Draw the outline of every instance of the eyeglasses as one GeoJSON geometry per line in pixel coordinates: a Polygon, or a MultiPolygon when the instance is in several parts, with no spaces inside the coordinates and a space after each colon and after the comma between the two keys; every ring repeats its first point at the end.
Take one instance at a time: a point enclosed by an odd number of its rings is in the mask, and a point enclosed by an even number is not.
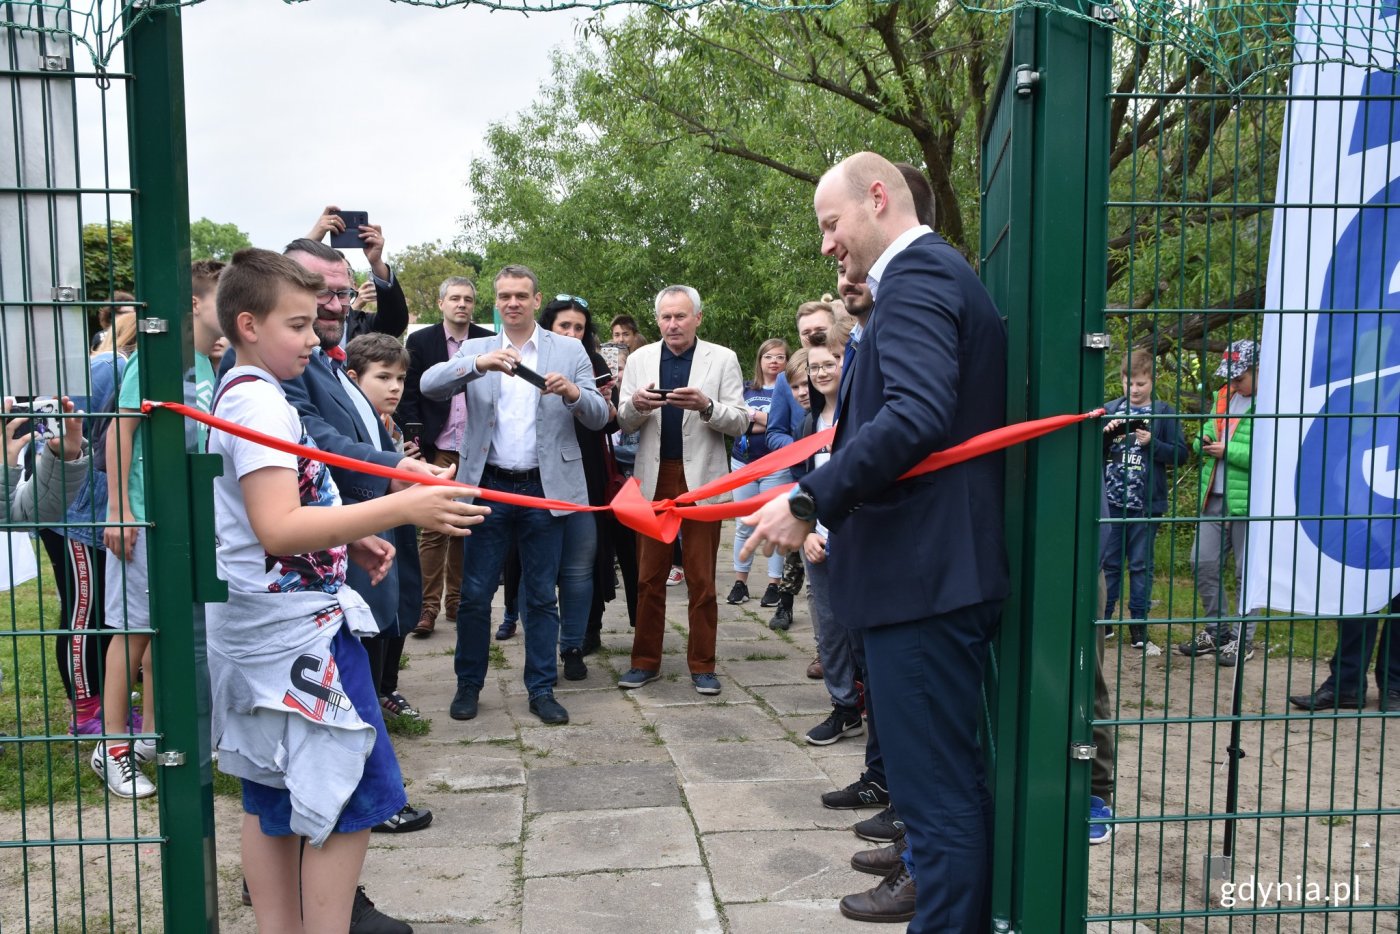
{"type": "Polygon", "coordinates": [[[587,310],[589,306],[587,301],[580,297],[567,294],[557,294],[554,301],[567,302],[572,302],[582,309],[587,310]]]}
{"type": "Polygon", "coordinates": [[[358,291],[351,289],[334,290],[324,289],[317,292],[316,296],[318,303],[329,303],[333,297],[339,298],[342,304],[348,304],[353,302],[359,295],[358,291]]]}
{"type": "Polygon", "coordinates": [[[837,362],[828,364],[808,365],[807,370],[808,374],[817,375],[830,372],[836,372],[840,366],[837,362]]]}
{"type": "Polygon", "coordinates": [[[761,359],[764,361],[784,361],[787,359],[787,355],[783,353],[771,353],[762,355],[761,359]]]}

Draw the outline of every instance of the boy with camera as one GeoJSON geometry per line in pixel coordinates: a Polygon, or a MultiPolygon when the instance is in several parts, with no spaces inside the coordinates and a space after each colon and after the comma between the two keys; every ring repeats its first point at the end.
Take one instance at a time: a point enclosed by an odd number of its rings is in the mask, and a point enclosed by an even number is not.
{"type": "Polygon", "coordinates": [[[1106,585],[1105,618],[1112,618],[1119,597],[1125,560],[1131,576],[1128,599],[1130,645],[1148,655],[1160,655],[1161,649],[1147,639],[1146,621],[1151,600],[1155,539],[1159,524],[1154,520],[1164,514],[1168,505],[1166,468],[1184,462],[1190,454],[1170,405],[1153,397],[1155,359],[1145,351],[1131,351],[1124,356],[1121,373],[1124,395],[1105,404],[1107,421],[1103,429],[1104,483],[1109,519],[1118,520],[1105,524],[1101,547],[1101,563],[1106,585]]]}

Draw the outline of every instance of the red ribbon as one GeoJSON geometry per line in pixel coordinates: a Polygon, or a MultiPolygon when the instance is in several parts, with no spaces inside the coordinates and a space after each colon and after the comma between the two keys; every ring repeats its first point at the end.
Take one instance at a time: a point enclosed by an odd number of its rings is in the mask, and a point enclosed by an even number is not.
{"type": "MultiPolygon", "coordinates": [[[[833,441],[835,427],[809,435],[721,477],[672,499],[653,502],[643,499],[637,479],[631,477],[607,506],[594,506],[470,486],[458,481],[371,463],[276,438],[180,403],[146,400],[141,404],[142,413],[161,408],[252,442],[300,457],[392,480],[458,487],[473,498],[527,507],[564,511],[612,511],[623,525],[663,542],[674,541],[683,520],[708,521],[745,517],[770,500],[788,491],[793,484],[772,488],[746,500],[704,504],[699,502],[734,490],[754,480],[802,462],[833,441]]],[[[1103,414],[1101,407],[1087,413],[1054,416],[1009,425],[984,433],[951,448],[931,454],[899,478],[906,479],[931,472],[1018,444],[1103,414]]]]}

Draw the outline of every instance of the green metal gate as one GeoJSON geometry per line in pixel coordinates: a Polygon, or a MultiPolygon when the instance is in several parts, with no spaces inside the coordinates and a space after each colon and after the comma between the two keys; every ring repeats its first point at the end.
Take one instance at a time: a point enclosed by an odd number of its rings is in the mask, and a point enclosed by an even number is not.
{"type": "MultiPolygon", "coordinates": [[[[1003,930],[1318,930],[1397,930],[1400,876],[1391,846],[1400,828],[1395,757],[1385,755],[1400,704],[1385,703],[1384,664],[1338,692],[1370,690],[1365,708],[1300,709],[1327,675],[1339,631],[1335,619],[1297,610],[1255,611],[1254,656],[1232,667],[1216,653],[1189,655],[1179,651],[1204,629],[1247,620],[1234,595],[1247,585],[1222,553],[1223,617],[1208,618],[1198,589],[1206,571],[1192,555],[1202,525],[1200,453],[1175,466],[1149,462],[1148,476],[1165,471],[1169,501],[1162,517],[1102,514],[1103,423],[1071,437],[1051,438],[1009,458],[1008,534],[1018,592],[1009,605],[987,686],[998,812],[994,914],[1003,930]],[[1101,558],[1127,566],[1127,545],[1100,554],[1101,541],[1151,524],[1157,529],[1144,647],[1132,646],[1128,570],[1111,616],[1098,589],[1101,558]],[[1106,793],[1102,777],[1091,779],[1092,757],[1112,745],[1112,817],[1090,817],[1089,795],[1106,793]],[[1089,845],[1091,822],[1113,831],[1105,844],[1089,845]],[[1102,671],[1107,703],[1095,710],[1095,679],[1102,671]],[[1095,645],[1107,635],[1100,666],[1095,645]]],[[[1123,393],[1119,366],[1127,349],[1146,353],[1157,398],[1170,404],[1188,440],[1216,424],[1217,365],[1233,341],[1261,338],[1280,143],[1288,104],[1319,98],[1289,87],[1294,35],[1288,12],[1264,4],[1181,11],[1077,4],[1022,6],[1010,13],[1011,33],[995,103],[983,133],[981,274],[1007,317],[1011,341],[1009,420],[1092,408],[1123,393]]],[[[1335,414],[1330,444],[1374,431],[1400,412],[1388,395],[1365,414],[1335,414]]],[[[1393,86],[1369,91],[1380,132],[1393,133],[1393,86]]],[[[1354,356],[1384,356],[1340,313],[1318,332],[1347,327],[1354,356]]],[[[1298,406],[1275,398],[1261,421],[1298,419],[1298,406]]],[[[1373,498],[1357,521],[1390,522],[1390,506],[1373,498]]],[[[1348,626],[1385,618],[1383,611],[1347,615],[1348,626]]],[[[1273,512],[1256,501],[1248,511],[1256,526],[1273,512]]],[[[1147,427],[1166,432],[1167,415],[1147,416],[1147,427]]],[[[1377,222],[1368,233],[1385,243],[1386,226],[1377,222]]],[[[1277,389],[1283,374],[1269,372],[1263,385],[1277,389]]],[[[1387,292],[1362,282],[1357,296],[1387,292]]],[[[1360,310],[1385,308],[1352,296],[1360,310]]],[[[1321,205],[1347,199],[1322,191],[1321,205]]],[[[1383,624],[1377,656],[1390,646],[1383,624]]],[[[1324,143],[1345,154],[1346,138],[1324,143]]]]}
{"type": "MultiPolygon", "coordinates": [[[[0,394],[17,398],[69,396],[83,400],[85,432],[97,423],[88,359],[89,326],[118,289],[131,288],[139,322],[142,396],[179,401],[186,372],[193,362],[186,334],[191,297],[179,14],[173,5],[0,2],[0,83],[9,94],[0,123],[0,394]]],[[[207,507],[196,511],[191,491],[196,475],[211,479],[186,450],[184,426],[176,415],[137,416],[148,452],[146,479],[153,659],[140,690],[155,691],[157,731],[129,734],[156,739],[159,763],[146,769],[158,786],[156,798],[138,802],[112,795],[88,764],[97,736],[71,736],[72,707],[59,676],[59,639],[73,635],[61,613],[54,578],[78,573],[71,555],[52,565],[40,547],[36,578],[8,591],[0,645],[0,931],[192,931],[217,929],[213,881],[213,816],[203,664],[200,601],[221,598],[209,554],[193,555],[194,541],[213,543],[207,507]]],[[[10,533],[10,575],[21,569],[36,546],[28,536],[38,528],[102,530],[106,513],[57,522],[20,521],[21,504],[8,502],[3,531],[10,533]]],[[[88,483],[101,478],[84,459],[88,483]]]]}

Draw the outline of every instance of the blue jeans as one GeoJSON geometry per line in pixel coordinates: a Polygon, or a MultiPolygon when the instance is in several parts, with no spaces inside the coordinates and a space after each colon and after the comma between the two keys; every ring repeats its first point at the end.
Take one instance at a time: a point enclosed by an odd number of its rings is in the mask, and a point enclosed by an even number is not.
{"type": "MultiPolygon", "coordinates": [[[[1105,618],[1112,618],[1120,596],[1122,574],[1125,561],[1130,575],[1129,594],[1127,604],[1129,616],[1136,620],[1146,619],[1150,608],[1154,565],[1154,545],[1159,524],[1155,522],[1111,522],[1106,525],[1102,564],[1106,587],[1105,618]]],[[[1141,512],[1128,512],[1113,510],[1112,517],[1135,520],[1145,518],[1141,512]]]]}
{"type": "Polygon", "coordinates": [[[558,582],[559,588],[560,635],[559,640],[560,650],[582,647],[592,604],[597,544],[597,526],[595,516],[592,512],[574,512],[562,518],[564,526],[562,556],[558,582]]]}
{"type": "MultiPolygon", "coordinates": [[[[497,588],[512,538],[518,542],[522,567],[520,598],[524,626],[525,659],[524,682],[531,699],[551,693],[557,681],[556,651],[560,626],[555,590],[560,565],[565,520],[545,510],[491,502],[492,513],[464,539],[462,593],[458,614],[455,671],[458,683],[479,690],[484,684],[489,662],[491,602],[497,588]]],[[[487,474],[479,484],[484,488],[539,497],[544,495],[540,481],[502,482],[487,474]]]]}
{"type": "Polygon", "coordinates": [[[830,577],[827,563],[814,564],[804,558],[807,576],[809,610],[813,619],[818,655],[822,664],[825,685],[835,706],[846,708],[857,708],[859,700],[855,686],[856,675],[864,666],[864,650],[862,633],[847,628],[842,622],[834,617],[830,600],[830,577]]]}
{"type": "MultiPolygon", "coordinates": [[[[783,469],[737,488],[733,494],[736,501],[748,499],[772,488],[793,482],[793,477],[790,470],[783,469]]],[[[753,564],[753,555],[747,560],[740,560],[740,553],[753,528],[735,520],[736,524],[733,548],[733,568],[738,573],[749,573],[753,564]]],[[[768,577],[772,581],[782,580],[784,556],[775,551],[768,559],[768,577]]],[[[737,470],[745,466],[743,462],[731,458],[731,469],[737,470]]]]}

